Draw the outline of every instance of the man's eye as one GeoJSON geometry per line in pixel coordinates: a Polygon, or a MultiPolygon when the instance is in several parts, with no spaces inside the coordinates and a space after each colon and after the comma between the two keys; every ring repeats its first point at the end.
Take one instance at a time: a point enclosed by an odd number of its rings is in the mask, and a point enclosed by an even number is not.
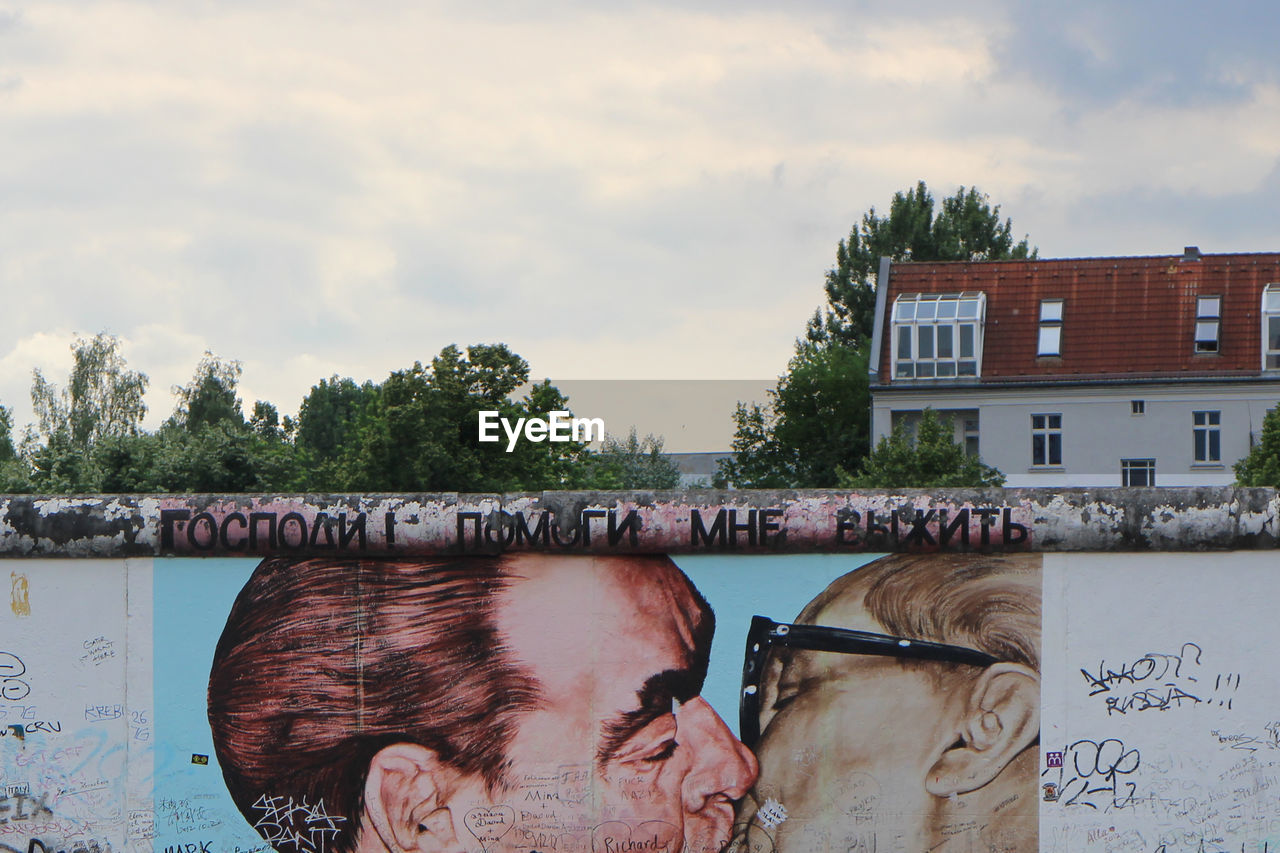
{"type": "Polygon", "coordinates": [[[657,764],[665,761],[672,756],[679,745],[677,741],[672,739],[664,742],[659,749],[652,753],[641,757],[641,762],[648,764],[657,764]]]}

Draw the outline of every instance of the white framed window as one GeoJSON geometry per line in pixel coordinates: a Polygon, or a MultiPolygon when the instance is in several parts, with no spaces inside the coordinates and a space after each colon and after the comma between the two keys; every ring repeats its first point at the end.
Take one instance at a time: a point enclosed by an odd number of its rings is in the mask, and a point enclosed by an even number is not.
{"type": "Polygon", "coordinates": [[[1061,341],[1064,313],[1064,301],[1060,299],[1041,300],[1040,307],[1038,345],[1037,356],[1061,356],[1061,341]]]}
{"type": "Polygon", "coordinates": [[[1051,414],[1031,414],[1032,460],[1032,467],[1056,467],[1062,465],[1062,416],[1059,412],[1051,414]]]}
{"type": "Polygon", "coordinates": [[[985,316],[985,293],[960,293],[956,294],[902,294],[895,301],[893,312],[893,327],[894,377],[902,379],[930,379],[978,376],[981,359],[982,333],[985,316]]]}
{"type": "Polygon", "coordinates": [[[1131,400],[1131,415],[1136,416],[1140,416],[1145,414],[1145,400],[1131,400]]]}
{"type": "Polygon", "coordinates": [[[1280,283],[1271,283],[1265,287],[1262,298],[1263,369],[1271,370],[1280,369],[1280,283]]]}
{"type": "Polygon", "coordinates": [[[1221,462],[1220,421],[1221,411],[1193,411],[1193,459],[1196,464],[1209,464],[1221,462]]]}
{"type": "Polygon", "coordinates": [[[1155,471],[1156,459],[1121,459],[1122,487],[1155,487],[1155,471]]]}
{"type": "Polygon", "coordinates": [[[1220,339],[1221,297],[1217,296],[1197,297],[1197,313],[1196,317],[1194,351],[1198,353],[1219,353],[1220,339]]]}

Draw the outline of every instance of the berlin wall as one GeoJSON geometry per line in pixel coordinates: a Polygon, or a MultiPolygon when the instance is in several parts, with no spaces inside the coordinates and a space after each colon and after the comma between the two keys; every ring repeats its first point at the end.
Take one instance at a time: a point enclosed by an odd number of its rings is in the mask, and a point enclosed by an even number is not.
{"type": "Polygon", "coordinates": [[[1280,495],[1273,489],[999,490],[921,492],[694,492],[284,496],[0,496],[0,548],[10,592],[0,608],[0,853],[434,851],[568,853],[1107,851],[1264,853],[1280,843],[1280,684],[1271,634],[1280,593],[1280,495]]]}

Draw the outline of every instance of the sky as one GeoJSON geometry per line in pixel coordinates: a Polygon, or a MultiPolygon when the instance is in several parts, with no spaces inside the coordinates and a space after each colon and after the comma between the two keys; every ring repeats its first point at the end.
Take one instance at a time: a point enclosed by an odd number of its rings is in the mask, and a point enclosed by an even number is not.
{"type": "Polygon", "coordinates": [[[116,334],[129,366],[150,376],[148,427],[159,425],[205,351],[242,362],[245,409],[261,398],[290,414],[316,381],[334,374],[377,381],[454,343],[504,342],[530,362],[532,376],[562,379],[771,379],[782,372],[807,319],[820,304],[837,243],[865,213],[923,178],[939,199],[963,185],[981,189],[1045,257],[1178,254],[1189,244],[1208,252],[1277,251],[1280,132],[1280,17],[1268,3],[974,3],[758,2],[305,2],[0,2],[0,402],[27,424],[32,368],[61,383],[77,336],[116,334]]]}

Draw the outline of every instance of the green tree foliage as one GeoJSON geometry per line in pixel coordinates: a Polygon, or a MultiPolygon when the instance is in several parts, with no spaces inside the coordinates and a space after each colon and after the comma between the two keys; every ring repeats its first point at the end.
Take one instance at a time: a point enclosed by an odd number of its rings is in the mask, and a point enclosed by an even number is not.
{"type": "Polygon", "coordinates": [[[739,405],[734,415],[735,435],[732,445],[734,456],[721,462],[715,482],[747,488],[836,487],[839,469],[855,469],[869,445],[868,421],[865,412],[869,403],[866,350],[801,341],[785,375],[781,376],[767,407],[739,405]]]}
{"type": "Polygon", "coordinates": [[[837,469],[857,471],[870,444],[870,395],[867,371],[874,321],[876,279],[881,258],[917,261],[1035,258],[1036,252],[1025,239],[1014,242],[1011,219],[1000,220],[1000,205],[991,206],[988,196],[975,188],[960,188],[938,206],[923,180],[914,187],[894,195],[887,215],[880,216],[873,206],[836,247],[836,265],[826,273],[827,306],[816,311],[766,408],[739,406],[735,414],[734,458],[721,465],[715,480],[744,488],[829,487],[838,483],[837,469]]]}
{"type": "Polygon", "coordinates": [[[101,333],[89,339],[78,338],[72,346],[73,366],[65,387],[60,390],[37,369],[33,370],[32,401],[38,420],[40,434],[47,439],[61,433],[72,446],[85,449],[104,436],[136,434],[147,409],[142,400],[149,381],[144,374],[129,370],[119,350],[120,342],[116,336],[101,333]]]}
{"type": "Polygon", "coordinates": [[[620,440],[613,436],[606,436],[599,451],[587,454],[582,461],[581,478],[577,485],[583,488],[607,490],[629,490],[634,489],[657,490],[679,488],[680,472],[676,463],[663,454],[663,438],[650,435],[639,439],[633,427],[626,438],[620,440]]]}
{"type": "Polygon", "coordinates": [[[61,389],[47,379],[38,368],[34,370],[31,396],[38,423],[38,431],[27,444],[27,456],[30,466],[30,485],[35,490],[53,492],[97,491],[104,476],[94,451],[105,442],[136,436],[146,409],[143,399],[148,382],[146,375],[128,369],[117,337],[101,333],[90,339],[78,338],[72,346],[73,366],[65,386],[61,389]]]}
{"type": "Polygon", "coordinates": [[[888,436],[882,437],[855,477],[842,472],[840,486],[847,488],[948,488],[1001,486],[1005,481],[1004,475],[996,469],[965,453],[964,448],[953,440],[953,423],[938,417],[932,409],[926,407],[913,435],[906,421],[901,421],[888,436]]]}
{"type": "Polygon", "coordinates": [[[915,187],[894,195],[887,216],[880,216],[873,206],[837,247],[836,266],[827,272],[825,286],[828,303],[825,314],[816,315],[809,328],[810,338],[828,338],[849,346],[860,347],[870,340],[874,318],[876,278],[881,257],[899,261],[997,260],[1036,257],[1037,250],[1029,246],[1027,238],[1014,242],[1011,219],[1000,220],[1000,205],[991,206],[988,196],[975,187],[959,188],[955,194],[942,200],[940,211],[924,181],[919,181],[915,187]]]}
{"type": "Polygon", "coordinates": [[[1233,466],[1236,476],[1237,484],[1243,486],[1266,486],[1280,488],[1280,406],[1270,410],[1263,419],[1260,440],[1251,450],[1249,454],[1233,466]]]}

